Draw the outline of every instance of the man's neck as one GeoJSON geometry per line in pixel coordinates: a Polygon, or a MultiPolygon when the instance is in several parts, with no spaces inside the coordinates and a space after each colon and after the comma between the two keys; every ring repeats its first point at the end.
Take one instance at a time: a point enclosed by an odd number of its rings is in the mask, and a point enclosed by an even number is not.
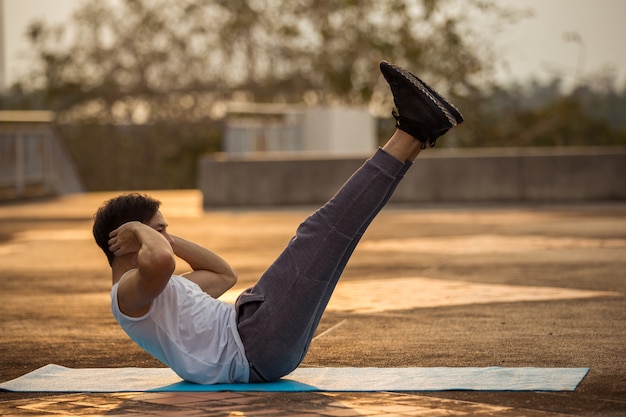
{"type": "Polygon", "coordinates": [[[123,258],[116,258],[113,263],[111,267],[112,275],[112,285],[116,284],[126,272],[132,269],[136,269],[136,266],[133,266],[129,259],[125,259],[123,258]]]}

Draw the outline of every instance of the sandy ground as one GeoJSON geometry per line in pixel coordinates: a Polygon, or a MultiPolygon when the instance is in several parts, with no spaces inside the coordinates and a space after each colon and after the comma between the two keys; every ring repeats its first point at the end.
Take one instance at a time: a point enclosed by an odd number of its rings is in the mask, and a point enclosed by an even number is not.
{"type": "MultiPolygon", "coordinates": [[[[428,395],[581,415],[626,415],[626,204],[615,204],[535,207],[388,207],[374,222],[347,268],[303,366],[499,366],[590,367],[590,372],[575,393],[501,393],[447,392],[428,395]]],[[[111,193],[91,193],[50,200],[0,205],[0,380],[6,381],[49,363],[75,367],[162,366],[134,345],[115,324],[109,309],[110,277],[106,260],[90,238],[91,215],[111,193]]],[[[226,299],[253,283],[284,246],[310,208],[202,212],[198,191],[164,191],[151,193],[163,201],[162,209],[172,232],[208,246],[227,258],[240,271],[240,281],[226,299]]],[[[0,401],[28,397],[24,394],[0,392],[0,401]]],[[[181,272],[188,268],[181,262],[178,267],[181,272]]]]}

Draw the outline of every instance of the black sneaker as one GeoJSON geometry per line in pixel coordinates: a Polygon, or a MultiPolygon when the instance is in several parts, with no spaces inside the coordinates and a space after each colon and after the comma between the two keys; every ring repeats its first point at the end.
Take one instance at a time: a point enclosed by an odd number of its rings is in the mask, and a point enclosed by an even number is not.
{"type": "Polygon", "coordinates": [[[385,61],[381,61],[380,69],[391,89],[397,110],[392,112],[395,119],[397,128],[404,131],[422,142],[422,149],[428,143],[431,147],[435,146],[436,140],[450,129],[464,121],[460,111],[417,77],[408,71],[385,61]]]}

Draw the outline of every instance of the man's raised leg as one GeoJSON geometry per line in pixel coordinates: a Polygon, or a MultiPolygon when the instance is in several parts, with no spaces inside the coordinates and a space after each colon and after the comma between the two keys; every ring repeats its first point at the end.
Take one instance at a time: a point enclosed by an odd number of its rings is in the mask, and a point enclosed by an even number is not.
{"type": "Polygon", "coordinates": [[[437,137],[462,120],[460,113],[456,114],[441,97],[411,74],[400,70],[396,67],[381,64],[381,69],[391,87],[399,113],[394,113],[398,129],[383,148],[378,150],[344,185],[331,200],[305,220],[299,227],[294,237],[280,256],[267,270],[256,285],[242,294],[237,301],[238,329],[250,363],[250,382],[269,381],[277,379],[293,370],[303,358],[314,332],[342,271],[356,245],[369,224],[388,200],[400,179],[427,142],[433,145],[437,137]]]}

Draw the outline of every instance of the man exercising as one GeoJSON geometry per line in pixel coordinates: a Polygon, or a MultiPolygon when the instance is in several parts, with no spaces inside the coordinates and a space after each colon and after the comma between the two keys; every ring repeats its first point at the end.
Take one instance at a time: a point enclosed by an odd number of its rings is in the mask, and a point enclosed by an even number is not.
{"type": "Polygon", "coordinates": [[[347,181],[329,201],[302,222],[284,250],[262,275],[255,285],[241,293],[233,306],[216,299],[237,282],[237,272],[222,258],[210,250],[180,237],[169,234],[157,200],[141,194],[122,195],[106,202],[94,216],[93,234],[97,243],[107,256],[112,272],[111,308],[114,316],[124,331],[142,348],[176,372],[182,379],[201,384],[263,382],[274,381],[290,373],[302,362],[337,282],[353,251],[370,223],[387,202],[398,184],[426,144],[434,146],[438,137],[464,120],[457,109],[414,75],[399,67],[383,61],[379,67],[391,89],[397,111],[392,112],[397,129],[385,145],[377,150],[347,181]],[[191,265],[192,271],[181,276],[173,275],[176,256],[191,265]]]}

